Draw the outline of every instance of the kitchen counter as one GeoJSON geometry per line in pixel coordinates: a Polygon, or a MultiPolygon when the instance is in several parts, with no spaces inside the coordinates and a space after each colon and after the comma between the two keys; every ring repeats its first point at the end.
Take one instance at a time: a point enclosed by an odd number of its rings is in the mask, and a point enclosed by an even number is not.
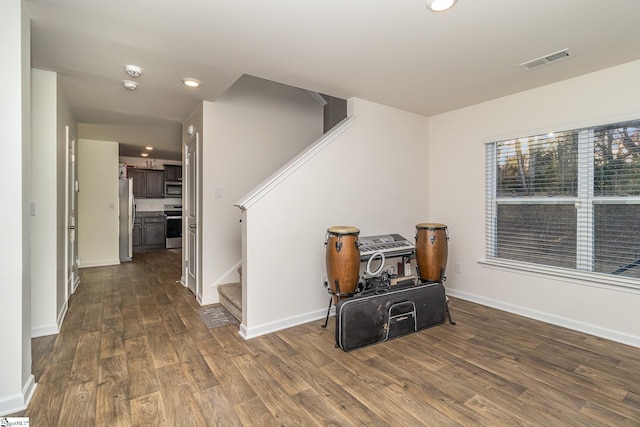
{"type": "Polygon", "coordinates": [[[138,217],[150,218],[151,217],[164,217],[165,213],[162,211],[136,211],[135,215],[138,217]]]}

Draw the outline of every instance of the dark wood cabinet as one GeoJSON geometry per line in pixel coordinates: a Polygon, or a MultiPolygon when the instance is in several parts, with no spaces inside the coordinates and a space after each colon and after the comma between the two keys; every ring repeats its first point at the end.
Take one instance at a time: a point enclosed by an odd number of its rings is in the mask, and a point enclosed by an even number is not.
{"type": "Polygon", "coordinates": [[[140,218],[135,218],[133,226],[132,237],[132,246],[134,247],[138,247],[143,245],[142,224],[142,219],[140,218]]]}
{"type": "Polygon", "coordinates": [[[165,248],[166,244],[165,233],[165,216],[140,216],[135,218],[132,239],[133,237],[133,247],[136,249],[152,249],[165,248]]]}
{"type": "Polygon", "coordinates": [[[142,198],[146,197],[146,170],[138,169],[134,169],[130,168],[128,171],[128,177],[133,179],[133,194],[134,198],[142,198]]]}
{"type": "Polygon", "coordinates": [[[164,172],[161,170],[147,170],[146,185],[146,198],[160,198],[164,197],[164,172]]]}
{"type": "Polygon", "coordinates": [[[164,180],[168,182],[173,182],[182,181],[182,166],[178,165],[174,165],[164,164],[164,180]]]}
{"type": "Polygon", "coordinates": [[[135,198],[164,198],[164,171],[160,170],[153,170],[129,168],[128,171],[128,177],[133,178],[133,194],[135,198]]]}

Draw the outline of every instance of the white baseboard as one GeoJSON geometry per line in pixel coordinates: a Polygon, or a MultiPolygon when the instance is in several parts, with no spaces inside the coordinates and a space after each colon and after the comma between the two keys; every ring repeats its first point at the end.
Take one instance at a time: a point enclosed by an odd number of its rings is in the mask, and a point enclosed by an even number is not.
{"type": "Polygon", "coordinates": [[[59,333],[59,329],[57,324],[52,324],[50,325],[32,326],[31,331],[31,338],[36,338],[50,335],[54,335],[59,333]]]}
{"type": "Polygon", "coordinates": [[[33,375],[30,375],[26,383],[23,388],[21,393],[17,393],[6,397],[0,398],[0,416],[4,416],[16,413],[26,409],[35,391],[37,384],[33,375]]]}
{"type": "Polygon", "coordinates": [[[563,327],[592,335],[624,344],[640,348],[640,336],[636,336],[605,328],[599,326],[552,314],[531,309],[476,295],[448,288],[447,294],[454,297],[491,307],[504,311],[563,327]]]}
{"type": "MultiPolygon", "coordinates": [[[[34,338],[51,335],[58,334],[60,330],[62,323],[67,312],[68,306],[68,301],[64,303],[64,304],[59,313],[55,324],[38,326],[32,326],[31,333],[31,338],[34,338]]],[[[77,287],[78,280],[73,287],[77,287]]]]}
{"type": "Polygon", "coordinates": [[[213,296],[211,296],[204,298],[198,298],[198,301],[202,306],[207,305],[219,303],[219,297],[217,293],[213,296]]]}
{"type": "Polygon", "coordinates": [[[120,262],[119,257],[118,259],[112,260],[98,260],[90,262],[84,262],[83,260],[83,264],[78,266],[79,269],[94,267],[96,267],[118,265],[120,264],[120,262]]]}
{"type": "MultiPolygon", "coordinates": [[[[59,331],[62,325],[64,319],[66,315],[68,308],[68,301],[66,301],[60,311],[57,320],[58,331],[59,331]]],[[[77,282],[74,286],[74,288],[77,287],[77,282]]]]}
{"type": "Polygon", "coordinates": [[[239,334],[245,339],[249,339],[295,326],[317,320],[324,319],[326,316],[327,310],[325,307],[324,309],[320,309],[310,312],[286,318],[271,322],[268,322],[261,325],[253,326],[248,328],[243,324],[240,325],[239,334]]]}

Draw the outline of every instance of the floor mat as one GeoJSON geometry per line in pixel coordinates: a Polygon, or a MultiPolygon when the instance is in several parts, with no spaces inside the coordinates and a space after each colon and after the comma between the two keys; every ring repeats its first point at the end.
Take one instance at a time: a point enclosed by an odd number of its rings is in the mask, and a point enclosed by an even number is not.
{"type": "Polygon", "coordinates": [[[200,309],[198,312],[198,314],[209,329],[212,329],[232,324],[238,324],[239,322],[225,307],[221,306],[217,306],[215,307],[200,309]]]}

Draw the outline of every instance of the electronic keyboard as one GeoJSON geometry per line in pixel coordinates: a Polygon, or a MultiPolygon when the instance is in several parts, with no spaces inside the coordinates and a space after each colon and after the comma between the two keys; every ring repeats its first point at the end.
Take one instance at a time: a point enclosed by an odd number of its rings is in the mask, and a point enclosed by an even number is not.
{"type": "Polygon", "coordinates": [[[377,252],[382,252],[385,256],[387,258],[412,255],[415,250],[414,244],[410,241],[398,234],[387,234],[389,235],[384,235],[360,237],[358,241],[361,261],[366,261],[374,254],[377,252]]]}

